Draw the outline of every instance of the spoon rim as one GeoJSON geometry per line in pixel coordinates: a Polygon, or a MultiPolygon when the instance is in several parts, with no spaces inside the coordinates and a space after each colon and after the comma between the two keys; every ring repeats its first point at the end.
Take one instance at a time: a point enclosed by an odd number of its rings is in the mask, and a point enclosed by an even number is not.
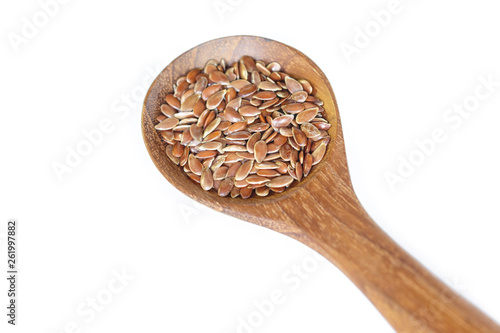
{"type": "MultiPolygon", "coordinates": [[[[149,154],[156,167],[168,182],[183,193],[193,199],[220,211],[229,205],[247,206],[262,203],[271,203],[280,201],[290,197],[302,189],[322,172],[336,172],[330,164],[332,158],[335,154],[334,149],[339,140],[343,140],[340,118],[337,102],[330,81],[318,65],[309,57],[302,52],[291,46],[269,38],[251,35],[232,35],[210,40],[197,45],[185,51],[171,61],[157,76],[149,87],[144,100],[141,118],[141,126],[143,139],[149,154]],[[332,126],[328,131],[331,139],[322,161],[313,167],[310,174],[299,182],[294,181],[292,185],[287,188],[281,193],[276,193],[263,197],[255,195],[247,199],[239,197],[233,198],[229,195],[221,198],[215,191],[205,191],[196,183],[199,193],[208,194],[213,200],[209,202],[202,199],[203,195],[197,195],[177,181],[167,173],[157,160],[156,154],[152,150],[151,141],[147,134],[147,127],[155,131],[153,120],[150,114],[156,110],[149,110],[148,106],[152,92],[158,85],[161,77],[166,76],[168,71],[178,62],[198,49],[219,42],[236,39],[249,40],[254,43],[260,40],[279,45],[305,60],[324,85],[332,103],[333,110],[325,109],[326,118],[332,126]]],[[[174,165],[178,172],[182,173],[188,182],[193,182],[186,174],[179,165],[174,165]]],[[[157,136],[164,150],[167,144],[157,136]]],[[[294,77],[289,68],[282,70],[294,77]]],[[[206,62],[217,57],[212,56],[202,61],[206,62]]],[[[176,78],[171,78],[169,84],[173,84],[176,78]]],[[[258,60],[255,55],[246,54],[258,60]]],[[[169,163],[173,163],[165,156],[169,163]]],[[[299,78],[308,80],[307,77],[299,78]]],[[[160,90],[165,89],[164,85],[160,90]]]]}

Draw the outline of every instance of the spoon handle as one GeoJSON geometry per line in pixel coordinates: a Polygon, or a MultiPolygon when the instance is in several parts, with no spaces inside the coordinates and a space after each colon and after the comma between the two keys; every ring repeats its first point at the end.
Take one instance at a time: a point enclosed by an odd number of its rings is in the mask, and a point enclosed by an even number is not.
{"type": "Polygon", "coordinates": [[[465,332],[469,333],[480,332],[500,332],[500,326],[461,296],[448,287],[396,243],[373,222],[356,198],[353,191],[346,187],[344,195],[312,195],[319,192],[313,190],[309,192],[311,202],[316,202],[314,211],[303,208],[300,212],[294,207],[296,213],[292,217],[303,232],[303,242],[319,252],[346,274],[377,308],[397,332],[465,332]]]}

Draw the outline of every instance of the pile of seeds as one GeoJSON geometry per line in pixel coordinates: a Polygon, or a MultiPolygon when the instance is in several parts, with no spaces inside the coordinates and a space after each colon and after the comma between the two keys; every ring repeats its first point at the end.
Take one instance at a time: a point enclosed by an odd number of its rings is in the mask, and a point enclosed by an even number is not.
{"type": "Polygon", "coordinates": [[[155,127],[167,144],[166,153],[172,162],[182,167],[189,177],[207,191],[213,189],[221,196],[249,198],[255,190],[257,196],[267,196],[271,191],[281,193],[296,180],[300,181],[310,173],[312,167],[321,161],[325,154],[330,138],[327,131],[331,126],[324,117],[323,102],[313,96],[314,89],[308,81],[303,79],[298,80],[281,71],[281,65],[276,62],[265,63],[244,55],[240,60],[228,66],[223,58],[220,62],[209,60],[203,68],[193,69],[176,81],[173,92],[165,95],[166,104],[161,105],[161,114],[156,118],[159,122],[155,127]]]}

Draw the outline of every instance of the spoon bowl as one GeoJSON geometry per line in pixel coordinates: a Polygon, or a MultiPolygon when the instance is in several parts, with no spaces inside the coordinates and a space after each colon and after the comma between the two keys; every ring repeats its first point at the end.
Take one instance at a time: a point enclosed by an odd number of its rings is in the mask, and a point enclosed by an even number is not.
{"type": "Polygon", "coordinates": [[[314,62],[301,52],[289,46],[269,39],[252,36],[232,36],[206,42],[180,55],[163,70],[152,84],[145,98],[142,115],[142,125],[143,137],[150,156],[158,169],[173,186],[191,198],[216,210],[288,235],[317,251],[334,264],[361,290],[398,332],[500,332],[500,327],[483,313],[440,281],[398,245],[376,225],[363,208],[355,194],[350,180],[339,113],[333,90],[326,76],[314,62]],[[229,65],[244,55],[267,62],[276,61],[282,65],[283,70],[294,77],[307,79],[316,90],[315,96],[324,102],[325,116],[332,126],[328,131],[332,140],[322,161],[314,167],[308,177],[279,194],[245,199],[218,196],[214,191],[205,191],[190,179],[181,168],[170,161],[165,153],[166,144],[160,137],[154,127],[166,94],[171,93],[177,78],[186,74],[192,68],[203,67],[209,59],[225,59],[229,65]]]}

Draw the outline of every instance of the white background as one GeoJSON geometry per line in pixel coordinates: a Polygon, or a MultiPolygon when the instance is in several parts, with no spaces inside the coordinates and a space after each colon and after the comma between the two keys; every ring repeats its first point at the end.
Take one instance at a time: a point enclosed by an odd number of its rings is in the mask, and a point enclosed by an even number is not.
{"type": "Polygon", "coordinates": [[[314,60],[330,79],[340,108],[350,170],[356,192],[372,217],[395,239],[425,265],[496,320],[500,321],[499,196],[500,86],[455,128],[443,119],[446,110],[473,96],[482,76],[500,82],[500,54],[498,8],[495,1],[402,1],[388,24],[372,34],[367,45],[358,44],[358,53],[346,58],[341,49],[342,43],[354,44],[358,29],[375,28],[372,13],[387,9],[390,1],[192,1],[70,1],[61,5],[45,23],[39,1],[1,1],[0,123],[1,167],[0,181],[1,267],[5,271],[5,223],[10,217],[19,219],[19,268],[18,327],[6,325],[6,280],[0,282],[1,332],[238,332],[239,318],[255,325],[239,332],[393,332],[380,314],[331,263],[318,262],[306,246],[279,234],[217,213],[197,205],[174,189],[156,170],[145,149],[140,130],[140,113],[145,91],[157,73],[182,52],[205,41],[227,35],[248,34],[264,36],[296,47],[314,60]],[[432,154],[392,191],[384,177],[385,172],[397,172],[400,156],[407,159],[417,148],[415,141],[429,138],[437,126],[446,132],[447,141],[437,144],[432,154]],[[52,164],[65,162],[68,152],[86,140],[83,132],[95,130],[107,118],[113,126],[82,160],[59,180],[52,164]],[[255,302],[268,301],[273,290],[281,291],[285,300],[260,322],[255,302]],[[112,295],[107,286],[120,287],[113,275],[123,270],[133,278],[112,295]],[[300,280],[290,270],[305,263],[312,272],[300,280]],[[86,302],[95,297],[105,304],[93,311],[86,302]],[[35,20],[40,27],[29,35],[24,26],[35,20]],[[14,35],[25,38],[17,47],[11,41],[14,35]]]}

